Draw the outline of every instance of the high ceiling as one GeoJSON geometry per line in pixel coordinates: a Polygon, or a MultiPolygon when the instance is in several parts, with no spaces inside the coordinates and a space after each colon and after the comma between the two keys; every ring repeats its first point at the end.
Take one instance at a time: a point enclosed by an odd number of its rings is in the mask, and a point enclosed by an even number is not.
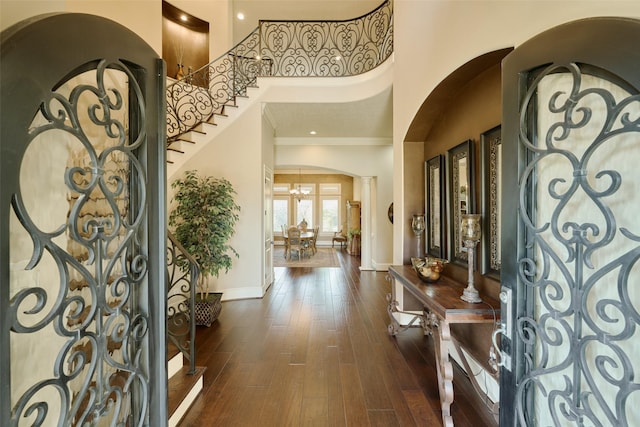
{"type": "MultiPolygon", "coordinates": [[[[266,107],[276,129],[276,138],[311,138],[310,131],[315,131],[317,139],[326,138],[387,138],[391,141],[392,133],[392,103],[391,88],[374,97],[363,101],[344,103],[308,103],[300,104],[272,103],[266,107]]],[[[356,18],[371,11],[381,4],[381,0],[248,0],[235,0],[233,4],[234,17],[241,11],[246,18],[241,21],[234,18],[234,41],[238,42],[256,28],[259,20],[343,20],[356,18]]]]}
{"type": "Polygon", "coordinates": [[[344,20],[353,19],[366,14],[382,4],[384,0],[233,0],[234,31],[233,29],[234,43],[238,43],[258,26],[259,20],[344,20]],[[240,20],[236,18],[239,12],[244,13],[244,19],[240,20]]]}
{"type": "Polygon", "coordinates": [[[376,96],[365,100],[345,103],[272,103],[267,106],[268,113],[274,125],[276,138],[308,138],[313,137],[318,139],[327,138],[385,138],[392,139],[392,92],[390,88],[376,96]],[[311,131],[315,131],[315,135],[310,135],[311,131]]]}

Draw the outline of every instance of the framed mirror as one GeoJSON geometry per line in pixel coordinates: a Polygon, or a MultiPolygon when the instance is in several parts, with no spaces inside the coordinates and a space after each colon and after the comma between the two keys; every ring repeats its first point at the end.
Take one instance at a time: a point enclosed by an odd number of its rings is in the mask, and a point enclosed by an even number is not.
{"type": "Polygon", "coordinates": [[[426,254],[440,258],[444,256],[445,241],[444,224],[445,207],[444,200],[445,189],[444,184],[444,161],[442,155],[438,155],[425,162],[425,201],[426,223],[426,254]]]}
{"type": "Polygon", "coordinates": [[[460,229],[461,215],[469,213],[475,213],[475,195],[473,177],[473,140],[467,140],[447,151],[448,165],[449,215],[449,230],[450,234],[449,245],[449,253],[450,261],[453,262],[466,265],[467,261],[467,251],[462,241],[460,229]]]}
{"type": "Polygon", "coordinates": [[[483,234],[482,241],[482,274],[499,279],[501,266],[501,245],[500,225],[502,177],[501,169],[502,157],[501,125],[484,132],[481,136],[481,145],[482,191],[483,234]]]}

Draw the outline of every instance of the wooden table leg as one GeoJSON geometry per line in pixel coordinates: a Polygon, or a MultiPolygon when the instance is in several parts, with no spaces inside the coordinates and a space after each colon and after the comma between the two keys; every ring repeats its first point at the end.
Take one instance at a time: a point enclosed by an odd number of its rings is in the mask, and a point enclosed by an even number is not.
{"type": "Polygon", "coordinates": [[[452,339],[448,322],[437,318],[432,315],[431,324],[436,328],[433,332],[436,362],[440,398],[443,424],[446,427],[453,427],[454,425],[450,410],[451,405],[454,399],[453,382],[453,369],[452,364],[449,359],[448,346],[452,339]]]}

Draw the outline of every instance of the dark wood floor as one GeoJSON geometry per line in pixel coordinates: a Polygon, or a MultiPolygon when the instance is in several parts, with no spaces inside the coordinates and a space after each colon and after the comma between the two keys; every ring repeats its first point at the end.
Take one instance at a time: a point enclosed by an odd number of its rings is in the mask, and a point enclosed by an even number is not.
{"type": "MultiPolygon", "coordinates": [[[[264,298],[224,302],[219,319],[210,327],[197,327],[197,365],[206,367],[203,391],[179,426],[437,426],[442,425],[432,340],[415,327],[392,338],[387,332],[386,296],[391,290],[384,272],[359,272],[359,259],[339,251],[342,268],[276,268],[274,281],[264,298]]],[[[461,370],[456,368],[454,378],[455,400],[451,410],[457,427],[497,425],[472,388],[461,370]]]]}

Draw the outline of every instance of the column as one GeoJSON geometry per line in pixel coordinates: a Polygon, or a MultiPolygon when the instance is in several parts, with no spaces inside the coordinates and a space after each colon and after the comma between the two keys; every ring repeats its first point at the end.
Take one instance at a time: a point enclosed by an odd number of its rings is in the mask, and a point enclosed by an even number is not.
{"type": "Polygon", "coordinates": [[[361,226],[361,263],[360,270],[367,271],[373,270],[372,264],[371,231],[372,222],[371,189],[372,177],[361,177],[361,226]]]}

